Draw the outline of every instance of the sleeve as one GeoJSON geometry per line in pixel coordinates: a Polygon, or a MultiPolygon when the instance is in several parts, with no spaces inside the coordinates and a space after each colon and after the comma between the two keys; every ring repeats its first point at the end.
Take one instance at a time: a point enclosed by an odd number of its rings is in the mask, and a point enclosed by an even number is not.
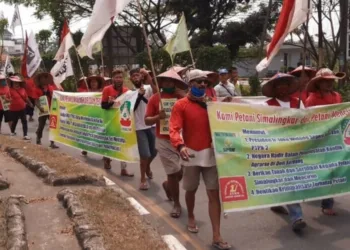
{"type": "Polygon", "coordinates": [[[340,93],[336,92],[337,98],[337,103],[342,103],[343,101],[342,102],[342,97],[340,93]]]}
{"type": "Polygon", "coordinates": [[[108,89],[104,88],[102,93],[101,108],[107,110],[111,108],[114,104],[115,103],[109,103],[108,100],[109,98],[109,94],[108,89]]]}
{"type": "Polygon", "coordinates": [[[157,103],[157,99],[155,95],[153,95],[150,99],[147,106],[145,117],[153,117],[159,114],[159,112],[157,112],[157,108],[156,107],[157,103]]]}
{"type": "Polygon", "coordinates": [[[153,93],[152,87],[150,85],[146,85],[145,91],[146,89],[145,95],[144,95],[146,99],[150,99],[152,97],[153,93]]]}
{"type": "Polygon", "coordinates": [[[180,146],[184,145],[184,142],[182,138],[181,133],[183,126],[182,107],[180,106],[182,105],[177,102],[174,106],[171,113],[170,119],[169,130],[171,132],[169,132],[171,144],[177,149],[179,149],[180,146]]]}
{"type": "Polygon", "coordinates": [[[41,95],[40,90],[38,88],[34,88],[33,91],[33,98],[35,99],[39,99],[41,95]]]}
{"type": "Polygon", "coordinates": [[[305,106],[306,108],[310,107],[315,106],[314,103],[313,99],[314,99],[312,94],[310,94],[308,98],[307,98],[305,102],[305,106]]]}
{"type": "Polygon", "coordinates": [[[109,97],[108,94],[108,89],[106,88],[104,88],[102,94],[102,102],[108,102],[109,97]]]}

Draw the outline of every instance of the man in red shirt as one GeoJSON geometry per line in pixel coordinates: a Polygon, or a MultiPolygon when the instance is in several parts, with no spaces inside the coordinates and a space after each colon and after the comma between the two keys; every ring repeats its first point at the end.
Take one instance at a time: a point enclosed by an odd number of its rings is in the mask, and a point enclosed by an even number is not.
{"type": "MultiPolygon", "coordinates": [[[[124,83],[123,78],[123,71],[122,71],[118,69],[112,72],[112,80],[113,84],[108,86],[104,87],[102,94],[101,107],[102,109],[109,110],[113,107],[114,103],[115,100],[124,93],[130,90],[128,88],[123,86],[124,83]]],[[[126,168],[127,168],[127,164],[125,162],[121,162],[121,176],[132,177],[135,175],[133,174],[128,172],[126,168]]],[[[104,168],[107,169],[111,169],[111,160],[108,158],[104,158],[104,168]]]]}
{"type": "MultiPolygon", "coordinates": [[[[49,107],[50,109],[53,92],[53,89],[50,83],[53,82],[53,78],[51,74],[46,72],[45,72],[37,74],[34,78],[34,81],[36,85],[34,92],[35,92],[35,104],[40,111],[40,113],[44,113],[43,107],[40,106],[40,102],[39,100],[42,96],[46,96],[49,107]]],[[[38,121],[39,122],[36,134],[37,135],[36,142],[37,145],[41,145],[41,141],[43,133],[46,123],[47,120],[49,120],[50,114],[46,115],[39,116],[38,121]]],[[[58,147],[53,141],[50,141],[50,148],[55,149],[59,148],[58,147]]]]}
{"type": "Polygon", "coordinates": [[[231,247],[228,243],[223,241],[220,231],[220,225],[221,207],[219,195],[219,190],[218,175],[212,141],[206,102],[205,96],[206,88],[208,84],[207,76],[202,70],[193,70],[187,73],[190,90],[187,96],[177,101],[172,110],[170,120],[170,140],[172,144],[178,151],[182,159],[182,164],[184,167],[183,186],[186,191],[185,195],[188,212],[188,221],[187,230],[193,233],[198,233],[198,228],[194,217],[195,195],[199,185],[200,175],[201,173],[206,187],[209,200],[209,215],[211,220],[213,233],[213,246],[219,249],[230,249],[231,247]]]}
{"type": "Polygon", "coordinates": [[[18,76],[12,76],[8,79],[10,90],[7,95],[7,99],[11,99],[10,110],[11,122],[12,120],[11,129],[11,136],[16,136],[16,127],[19,119],[21,119],[23,131],[23,136],[24,140],[30,140],[30,138],[27,134],[28,130],[28,126],[26,116],[26,105],[32,105],[28,98],[27,94],[24,87],[24,81],[18,76]]]}
{"type": "Polygon", "coordinates": [[[163,182],[163,187],[169,200],[174,200],[174,206],[170,215],[174,218],[179,218],[181,215],[181,205],[179,199],[179,183],[182,177],[182,172],[179,154],[170,142],[169,131],[169,127],[167,113],[171,112],[172,106],[177,100],[182,98],[182,96],[176,93],[176,87],[183,89],[187,88],[186,84],[177,73],[172,68],[157,77],[161,93],[153,94],[148,103],[145,118],[145,125],[150,126],[156,124],[156,147],[165,171],[167,175],[167,181],[163,182]],[[160,101],[162,100],[165,110],[160,110],[160,101]]]}
{"type": "Polygon", "coordinates": [[[304,74],[303,71],[303,66],[300,66],[298,67],[289,73],[289,74],[294,76],[298,78],[299,82],[299,89],[294,92],[291,96],[299,99],[299,97],[305,106],[306,99],[307,99],[309,94],[306,90],[307,83],[315,76],[316,72],[317,71],[312,68],[308,67],[304,67],[304,74]]]}

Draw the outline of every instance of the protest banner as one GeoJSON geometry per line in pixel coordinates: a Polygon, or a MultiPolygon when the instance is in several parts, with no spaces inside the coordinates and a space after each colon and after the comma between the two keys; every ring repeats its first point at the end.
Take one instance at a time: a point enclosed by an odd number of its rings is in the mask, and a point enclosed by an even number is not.
{"type": "Polygon", "coordinates": [[[41,96],[39,99],[39,104],[40,106],[43,110],[43,112],[39,111],[41,110],[38,111],[39,115],[38,115],[39,117],[49,115],[50,113],[49,107],[48,100],[46,96],[41,96]]]}
{"type": "Polygon", "coordinates": [[[208,104],[208,111],[220,183],[220,195],[224,212],[240,211],[294,203],[344,195],[350,192],[350,133],[350,103],[311,108],[303,110],[255,105],[228,103],[213,103],[208,104]]]}
{"type": "Polygon", "coordinates": [[[0,95],[0,100],[2,104],[3,108],[4,111],[8,111],[10,108],[10,104],[11,102],[6,99],[5,96],[6,95],[0,95]]]}
{"type": "Polygon", "coordinates": [[[101,109],[101,97],[102,93],[70,93],[54,91],[50,115],[50,140],[92,153],[126,162],[139,162],[139,157],[136,136],[133,109],[138,95],[137,91],[129,91],[117,98],[112,108],[108,110],[101,109]]]}
{"type": "MultiPolygon", "coordinates": [[[[163,104],[164,111],[166,112],[167,118],[165,119],[160,120],[160,134],[163,135],[169,135],[169,121],[172,109],[175,104],[175,102],[178,100],[175,98],[173,99],[161,99],[161,101],[163,104]]],[[[159,109],[161,110],[161,105],[159,104],[160,105],[159,109]]]]}

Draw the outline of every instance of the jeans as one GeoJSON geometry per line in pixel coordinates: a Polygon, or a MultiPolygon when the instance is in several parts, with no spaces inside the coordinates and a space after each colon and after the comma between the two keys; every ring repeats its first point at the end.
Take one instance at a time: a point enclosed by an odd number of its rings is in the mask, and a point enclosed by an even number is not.
{"type": "Polygon", "coordinates": [[[334,204],[334,200],[333,198],[329,198],[327,199],[323,199],[321,203],[322,210],[323,209],[332,209],[334,204]]]}
{"type": "Polygon", "coordinates": [[[38,118],[38,122],[39,122],[38,128],[36,132],[37,136],[37,139],[41,140],[40,139],[42,138],[43,132],[44,129],[46,124],[46,120],[50,119],[49,118],[49,115],[44,115],[46,116],[42,116],[38,118]]]}
{"type": "Polygon", "coordinates": [[[11,111],[11,118],[12,122],[11,127],[11,133],[15,133],[17,125],[19,119],[21,119],[22,126],[23,130],[23,136],[27,136],[28,129],[28,125],[27,122],[25,108],[24,110],[18,111],[11,111]]]}
{"type": "Polygon", "coordinates": [[[297,204],[293,204],[287,205],[287,207],[292,224],[293,223],[301,219],[302,219],[303,215],[301,206],[298,202],[297,204]]]}

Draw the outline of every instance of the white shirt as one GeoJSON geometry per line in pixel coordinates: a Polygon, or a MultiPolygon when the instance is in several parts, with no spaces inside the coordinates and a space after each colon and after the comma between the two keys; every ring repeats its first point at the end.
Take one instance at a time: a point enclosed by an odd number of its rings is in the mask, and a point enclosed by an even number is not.
{"type": "MultiPolygon", "coordinates": [[[[276,98],[277,101],[280,105],[280,107],[288,108],[292,108],[290,106],[290,100],[289,102],[285,102],[280,100],[276,98]]],[[[300,109],[305,109],[303,102],[300,102],[300,109]]],[[[265,104],[263,105],[268,106],[268,103],[266,102],[263,103],[265,104]]]]}
{"type": "MultiPolygon", "coordinates": [[[[142,130],[151,128],[153,126],[147,126],[144,121],[146,112],[147,104],[142,100],[141,100],[135,112],[134,111],[135,121],[136,130],[142,130]]],[[[144,85],[145,92],[144,96],[148,101],[153,94],[153,92],[152,87],[149,85],[144,85]]],[[[139,91],[139,89],[136,89],[136,91],[139,91]]]]}
{"type": "Polygon", "coordinates": [[[228,97],[235,96],[235,87],[233,83],[227,82],[227,84],[220,83],[214,87],[215,92],[217,97],[228,97]]]}

